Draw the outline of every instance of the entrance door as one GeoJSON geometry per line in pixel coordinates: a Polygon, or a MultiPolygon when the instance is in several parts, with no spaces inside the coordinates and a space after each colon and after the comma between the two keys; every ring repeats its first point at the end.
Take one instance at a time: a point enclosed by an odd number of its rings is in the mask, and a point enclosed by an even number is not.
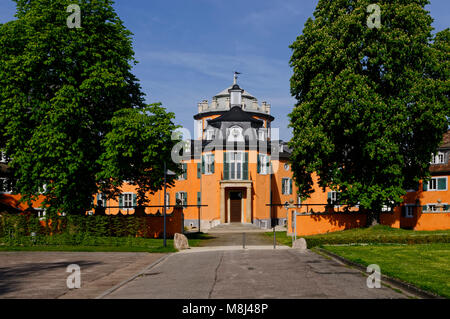
{"type": "Polygon", "coordinates": [[[232,223],[237,222],[235,223],[239,223],[241,222],[241,218],[242,198],[242,192],[240,191],[233,191],[229,193],[230,199],[230,222],[232,223]]]}

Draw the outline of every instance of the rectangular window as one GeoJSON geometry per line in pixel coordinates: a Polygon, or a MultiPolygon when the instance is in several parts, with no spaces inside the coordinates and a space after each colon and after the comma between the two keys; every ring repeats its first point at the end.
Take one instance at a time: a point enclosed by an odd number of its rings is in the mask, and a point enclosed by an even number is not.
{"type": "Polygon", "coordinates": [[[340,205],[338,205],[339,201],[339,195],[337,191],[332,191],[328,192],[328,203],[330,204],[334,204],[335,207],[340,207],[340,205]]]}
{"type": "Polygon", "coordinates": [[[124,208],[129,208],[133,207],[133,193],[126,193],[124,194],[123,195],[123,202],[124,208]]]}
{"type": "Polygon", "coordinates": [[[288,178],[283,178],[282,181],[282,194],[285,195],[291,195],[292,193],[292,179],[288,178]]]}
{"type": "Polygon", "coordinates": [[[214,173],[214,155],[212,154],[206,154],[204,158],[205,158],[205,174],[210,174],[214,173]]]}
{"type": "Polygon", "coordinates": [[[181,205],[186,206],[187,204],[187,192],[177,192],[176,195],[176,203],[177,205],[181,205]]]}
{"type": "Polygon", "coordinates": [[[258,138],[260,141],[264,141],[265,139],[265,134],[264,130],[260,129],[259,131],[258,129],[258,138]]]}
{"type": "Polygon", "coordinates": [[[263,175],[264,175],[269,173],[269,169],[270,161],[269,156],[268,156],[264,154],[259,154],[259,173],[263,175]]]}
{"type": "Polygon", "coordinates": [[[7,178],[0,178],[0,193],[9,194],[13,193],[12,192],[11,186],[7,178]]]}
{"type": "Polygon", "coordinates": [[[405,217],[410,218],[412,218],[414,215],[414,206],[406,205],[405,208],[405,217]]]}
{"type": "Polygon", "coordinates": [[[444,164],[445,162],[445,154],[442,152],[438,152],[438,154],[436,155],[433,154],[432,157],[431,164],[444,164]]]}
{"type": "Polygon", "coordinates": [[[187,178],[187,163],[183,163],[181,164],[182,166],[182,174],[178,176],[178,180],[186,180],[187,178]]]}
{"type": "Polygon", "coordinates": [[[169,206],[170,204],[170,194],[168,193],[166,193],[166,206],[169,206]]]}
{"type": "Polygon", "coordinates": [[[206,132],[206,139],[209,140],[214,140],[215,138],[215,133],[214,129],[208,129],[206,132]]]}
{"type": "Polygon", "coordinates": [[[106,195],[104,194],[97,194],[97,199],[96,204],[97,206],[106,207],[107,205],[106,199],[106,195]]]}
{"type": "Polygon", "coordinates": [[[422,211],[435,212],[446,212],[448,209],[449,211],[449,205],[446,203],[439,204],[435,203],[431,203],[431,204],[424,205],[422,208],[422,211]]]}
{"type": "Polygon", "coordinates": [[[244,157],[242,152],[228,152],[229,160],[229,164],[230,170],[229,172],[231,181],[232,180],[241,180],[243,175],[243,157],[244,157]]]}
{"type": "Polygon", "coordinates": [[[0,163],[7,163],[8,161],[8,160],[5,153],[2,151],[0,151],[0,163]]]}
{"type": "Polygon", "coordinates": [[[429,180],[427,184],[429,184],[424,187],[424,192],[425,190],[432,191],[446,191],[447,189],[447,177],[437,177],[429,180]]]}

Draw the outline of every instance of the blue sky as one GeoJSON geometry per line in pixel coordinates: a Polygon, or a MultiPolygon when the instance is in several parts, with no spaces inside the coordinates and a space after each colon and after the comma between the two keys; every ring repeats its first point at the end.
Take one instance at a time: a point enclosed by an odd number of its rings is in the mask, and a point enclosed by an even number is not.
{"type": "MultiPolygon", "coordinates": [[[[287,141],[291,135],[288,125],[288,116],[295,102],[291,96],[289,80],[292,74],[289,64],[291,53],[289,46],[302,31],[304,23],[312,14],[318,0],[185,0],[116,0],[115,9],[127,28],[134,33],[134,47],[136,58],[139,62],[134,68],[134,72],[140,81],[149,103],[162,102],[165,107],[176,114],[176,122],[192,132],[194,123],[192,117],[197,111],[197,103],[204,99],[210,100],[218,92],[232,84],[233,72],[238,71],[242,73],[239,80],[240,86],[262,101],[266,101],[272,105],[272,115],[276,118],[272,126],[280,128],[280,137],[287,141]]],[[[435,20],[433,25],[437,32],[447,27],[450,20],[450,0],[431,0],[431,4],[427,8],[435,20]]],[[[13,20],[15,11],[15,3],[10,0],[0,0],[0,23],[13,20]]]]}

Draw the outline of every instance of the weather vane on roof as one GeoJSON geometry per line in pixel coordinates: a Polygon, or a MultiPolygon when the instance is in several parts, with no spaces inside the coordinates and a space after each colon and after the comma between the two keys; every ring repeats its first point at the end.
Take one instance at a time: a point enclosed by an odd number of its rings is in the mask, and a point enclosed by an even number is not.
{"type": "Polygon", "coordinates": [[[232,84],[237,84],[237,79],[239,74],[242,74],[239,72],[235,71],[234,74],[234,83],[232,84]]]}

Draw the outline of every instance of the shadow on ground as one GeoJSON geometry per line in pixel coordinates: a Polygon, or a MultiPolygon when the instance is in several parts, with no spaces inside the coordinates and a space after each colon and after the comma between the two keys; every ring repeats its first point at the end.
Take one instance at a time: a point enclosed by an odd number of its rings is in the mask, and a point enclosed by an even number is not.
{"type": "Polygon", "coordinates": [[[71,275],[66,272],[66,267],[72,264],[76,264],[83,268],[83,269],[103,264],[102,262],[96,262],[77,260],[68,262],[35,263],[31,263],[19,265],[15,265],[11,267],[0,267],[0,297],[5,294],[13,292],[17,290],[23,289],[24,281],[34,281],[44,274],[45,272],[54,270],[60,268],[62,277],[71,275]]]}

